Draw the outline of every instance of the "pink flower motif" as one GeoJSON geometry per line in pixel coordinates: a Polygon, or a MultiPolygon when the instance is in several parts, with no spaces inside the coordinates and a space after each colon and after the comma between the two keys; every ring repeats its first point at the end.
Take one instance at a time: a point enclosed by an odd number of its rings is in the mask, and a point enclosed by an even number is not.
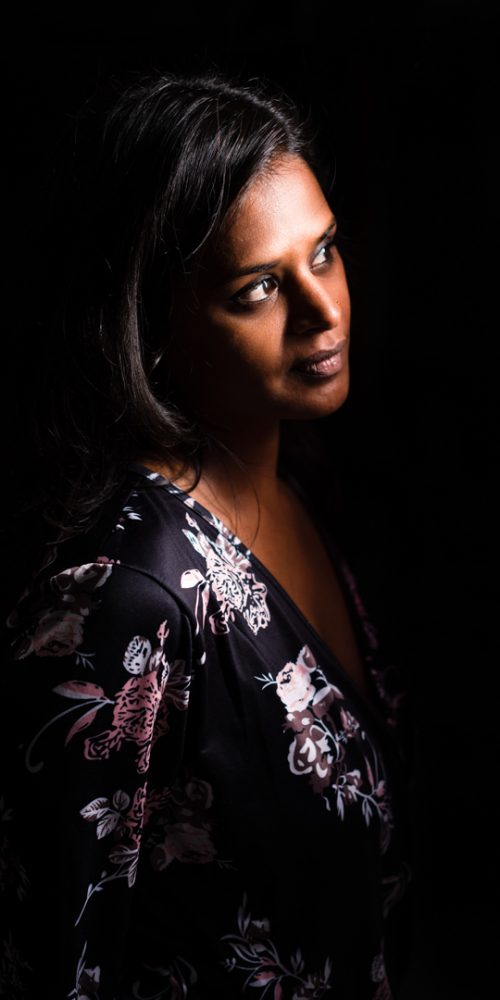
{"type": "Polygon", "coordinates": [[[163,870],[174,860],[191,863],[202,864],[209,863],[215,859],[216,853],[209,831],[203,827],[193,825],[189,823],[176,823],[164,825],[165,837],[164,841],[153,849],[151,859],[154,869],[158,871],[163,870]]]}
{"type": "Polygon", "coordinates": [[[186,798],[189,802],[192,808],[196,807],[202,810],[206,810],[211,807],[213,800],[213,792],[211,786],[205,781],[196,777],[192,777],[187,783],[184,790],[186,798]]]}
{"type": "Polygon", "coordinates": [[[51,598],[49,607],[42,608],[33,630],[21,640],[16,653],[16,659],[22,659],[33,653],[39,656],[55,656],[60,657],[70,655],[80,646],[83,640],[83,627],[85,619],[98,604],[93,595],[94,591],[102,586],[112,573],[113,564],[105,561],[105,557],[99,557],[97,562],[67,569],[52,577],[50,581],[51,598]]]}
{"type": "Polygon", "coordinates": [[[262,987],[276,979],[281,970],[277,966],[266,968],[256,974],[251,984],[257,986],[262,987]]]}
{"type": "Polygon", "coordinates": [[[167,623],[163,621],[158,630],[159,646],[152,648],[148,639],[135,635],[125,650],[123,664],[126,670],[133,675],[116,694],[111,725],[109,729],[85,741],[84,753],[87,759],[108,759],[112,751],[119,750],[124,742],[133,742],[138,746],[137,767],[139,773],[145,773],[148,767],[151,751],[156,742],[168,729],[169,704],[184,712],[188,704],[189,677],[185,671],[185,660],[176,660],[169,664],[162,647],[169,632],[167,623]]]}
{"type": "Polygon", "coordinates": [[[70,655],[83,642],[83,626],[84,620],[81,614],[66,611],[62,610],[51,610],[41,617],[30,644],[29,651],[39,656],[63,656],[70,655]]]}
{"type": "Polygon", "coordinates": [[[316,689],[311,683],[310,679],[311,669],[301,662],[296,663],[288,662],[277,675],[276,679],[277,685],[277,694],[290,712],[301,711],[310,703],[316,693],[316,689]]]}
{"type": "Polygon", "coordinates": [[[112,750],[119,750],[124,742],[134,742],[140,750],[137,760],[138,772],[143,773],[147,771],[152,744],[155,721],[159,711],[162,695],[166,681],[165,671],[153,671],[138,677],[131,677],[117,694],[113,714],[111,728],[97,736],[86,739],[84,751],[86,759],[108,759],[112,750]]]}

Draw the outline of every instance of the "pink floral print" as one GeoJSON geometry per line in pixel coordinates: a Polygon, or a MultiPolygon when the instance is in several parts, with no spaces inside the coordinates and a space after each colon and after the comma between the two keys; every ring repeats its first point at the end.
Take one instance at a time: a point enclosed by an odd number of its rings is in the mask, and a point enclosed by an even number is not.
{"type": "Polygon", "coordinates": [[[326,957],[322,970],[305,974],[304,961],[300,947],[285,963],[280,956],[272,940],[270,923],[267,918],[254,919],[248,911],[246,894],[238,911],[237,920],[238,933],[226,934],[222,939],[233,953],[232,957],[226,959],[223,964],[227,973],[239,972],[246,975],[238,993],[243,992],[248,986],[261,990],[260,997],[268,996],[270,1000],[315,1000],[320,1000],[330,988],[330,981],[332,970],[331,960],[326,957]]]}
{"type": "Polygon", "coordinates": [[[240,614],[254,634],[268,626],[270,617],[267,601],[267,587],[256,579],[247,556],[240,552],[225,534],[219,533],[214,541],[204,534],[191,516],[186,513],[186,520],[191,530],[182,530],[196,552],[204,558],[206,565],[205,575],[195,568],[184,571],[181,578],[181,586],[185,589],[196,588],[197,592],[195,611],[199,630],[204,627],[210,596],[216,601],[219,608],[209,616],[210,628],[215,635],[229,632],[229,623],[235,620],[235,613],[240,614]]]}
{"type": "Polygon", "coordinates": [[[54,692],[77,703],[53,718],[33,737],[26,754],[26,762],[29,770],[36,771],[42,766],[41,762],[32,763],[33,748],[48,728],[65,715],[75,710],[85,709],[67,733],[66,744],[77,734],[92,724],[98,712],[108,706],[113,706],[111,726],[102,732],[87,738],[84,743],[84,755],[88,760],[109,759],[111,753],[117,751],[126,743],[134,743],[137,748],[136,763],[139,774],[147,771],[152,748],[160,737],[168,731],[169,704],[182,711],[186,710],[188,704],[190,677],[186,676],[184,660],[167,661],[164,651],[164,645],[169,633],[167,622],[163,621],[158,630],[159,645],[153,648],[148,639],[134,635],[126,648],[123,659],[123,668],[133,675],[112,698],[108,697],[102,687],[86,681],[69,680],[56,686],[54,692]]]}
{"type": "Polygon", "coordinates": [[[113,716],[110,729],[85,741],[85,756],[90,759],[101,758],[108,759],[111,752],[118,751],[125,742],[134,742],[138,748],[137,767],[140,773],[147,772],[151,750],[158,738],[166,732],[168,727],[167,712],[168,701],[174,701],[178,707],[187,707],[188,679],[184,676],[185,661],[167,662],[163,649],[169,631],[165,621],[158,631],[159,645],[153,649],[148,639],[135,635],[124,653],[123,666],[132,676],[115,695],[113,716]]]}
{"type": "Polygon", "coordinates": [[[109,578],[113,568],[112,562],[101,556],[95,563],[90,563],[64,570],[50,579],[49,588],[51,596],[51,603],[41,611],[31,631],[24,634],[18,643],[15,655],[17,659],[22,659],[33,653],[39,657],[50,656],[61,657],[71,655],[83,642],[83,628],[86,619],[99,602],[94,599],[93,593],[104,585],[109,578]]]}
{"type": "Polygon", "coordinates": [[[328,681],[308,646],[303,646],[295,662],[287,662],[274,678],[271,673],[257,678],[265,687],[275,686],[277,695],[287,710],[284,730],[294,733],[288,752],[288,765],[292,775],[307,776],[313,792],[322,794],[326,806],[329,811],[334,801],[340,818],[344,819],[346,807],[359,807],[367,827],[376,814],[380,822],[382,853],[388,849],[392,824],[392,814],[381,761],[370,741],[357,719],[340,703],[345,699],[340,689],[328,681]],[[346,749],[350,740],[359,740],[363,747],[363,769],[346,766],[346,749]]]}
{"type": "Polygon", "coordinates": [[[103,871],[99,880],[94,884],[88,885],[85,901],[74,925],[79,924],[88,903],[94,894],[101,891],[104,885],[118,879],[125,878],[129,887],[133,886],[136,878],[145,809],[146,793],[146,785],[136,789],[132,802],[127,793],[121,790],[116,791],[111,801],[106,797],[99,797],[86,804],[80,811],[80,815],[87,821],[96,823],[96,836],[99,840],[112,834],[114,841],[107,857],[112,867],[111,872],[103,871]]]}
{"type": "Polygon", "coordinates": [[[211,786],[204,780],[192,776],[183,784],[178,784],[170,790],[161,822],[156,827],[153,840],[154,844],[151,851],[151,862],[154,869],[158,871],[164,870],[174,861],[202,864],[210,863],[216,859],[216,852],[212,837],[213,822],[211,812],[213,801],[213,792],[211,786]]]}
{"type": "Polygon", "coordinates": [[[354,619],[366,628],[365,658],[375,680],[376,713],[365,711],[333,659],[317,663],[315,637],[304,618],[293,614],[283,594],[237,537],[189,498],[180,502],[174,487],[149,483],[143,493],[130,492],[120,514],[106,521],[105,556],[96,557],[93,537],[51,558],[10,620],[16,664],[11,662],[1,700],[16,721],[12,759],[0,808],[0,888],[8,919],[0,932],[0,991],[16,1000],[49,988],[59,1000],[99,1000],[125,992],[139,1000],[185,1000],[192,996],[253,996],[258,1000],[316,1000],[335,995],[352,974],[364,999],[392,1000],[379,936],[385,915],[404,890],[399,832],[393,831],[388,782],[393,766],[398,776],[397,739],[384,731],[386,710],[398,708],[396,688],[386,696],[388,673],[381,670],[376,638],[344,566],[354,619]],[[332,921],[323,921],[321,907],[307,905],[308,878],[313,889],[320,871],[322,895],[333,903],[332,921]],[[352,970],[334,920],[348,921],[359,968],[352,970]],[[9,827],[21,832],[18,853],[9,850],[9,827]],[[60,943],[57,956],[52,953],[54,934],[60,943]]]}
{"type": "Polygon", "coordinates": [[[213,861],[215,857],[215,849],[208,830],[190,823],[173,823],[164,825],[165,838],[162,844],[155,848],[152,858],[153,867],[157,870],[163,870],[174,860],[195,863],[207,863],[213,861]]]}
{"type": "Polygon", "coordinates": [[[317,690],[311,682],[311,675],[317,670],[317,664],[307,645],[301,651],[296,663],[288,662],[277,675],[276,679],[278,695],[290,713],[302,711],[310,702],[314,704],[316,716],[324,715],[331,701],[336,697],[342,699],[343,695],[337,687],[329,683],[325,683],[317,690]]]}

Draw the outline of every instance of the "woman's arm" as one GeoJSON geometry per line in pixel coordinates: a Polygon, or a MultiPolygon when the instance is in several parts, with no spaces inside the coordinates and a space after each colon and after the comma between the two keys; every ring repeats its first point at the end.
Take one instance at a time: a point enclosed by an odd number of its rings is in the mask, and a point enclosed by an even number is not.
{"type": "Polygon", "coordinates": [[[144,849],[145,828],[177,774],[183,754],[192,662],[191,625],[177,603],[159,583],[142,573],[104,560],[56,573],[29,624],[17,623],[11,655],[3,667],[2,699],[5,776],[2,809],[3,886],[2,949],[0,984],[12,1000],[47,995],[53,1000],[94,996],[102,1000],[113,997],[120,979],[134,903],[137,871],[144,849]]]}

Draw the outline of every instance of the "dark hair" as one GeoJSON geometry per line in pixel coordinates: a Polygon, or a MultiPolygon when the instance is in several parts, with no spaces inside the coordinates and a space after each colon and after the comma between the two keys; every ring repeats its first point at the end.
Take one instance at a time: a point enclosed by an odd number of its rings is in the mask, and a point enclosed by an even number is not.
{"type": "Polygon", "coordinates": [[[41,447],[52,488],[44,502],[52,520],[72,532],[86,526],[106,498],[118,487],[129,460],[143,452],[199,471],[207,437],[180,405],[164,367],[172,286],[177,275],[190,273],[206,244],[217,237],[228,211],[252,179],[283,153],[301,156],[323,181],[310,126],[282,91],[254,79],[242,85],[215,73],[185,77],[161,74],[139,79],[114,98],[103,119],[91,106],[76,128],[72,197],[77,194],[78,213],[67,215],[63,252],[57,264],[65,272],[60,294],[50,316],[50,381],[42,392],[51,409],[41,417],[41,447]]]}

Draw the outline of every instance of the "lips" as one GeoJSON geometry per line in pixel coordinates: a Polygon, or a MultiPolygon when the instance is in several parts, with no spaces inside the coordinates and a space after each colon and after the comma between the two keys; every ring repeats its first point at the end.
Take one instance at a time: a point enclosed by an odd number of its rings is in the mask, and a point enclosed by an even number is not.
{"type": "Polygon", "coordinates": [[[343,368],[344,362],[344,358],[342,352],[348,341],[343,340],[333,347],[333,348],[317,352],[295,362],[292,367],[292,371],[314,378],[326,378],[337,373],[343,368]]]}

